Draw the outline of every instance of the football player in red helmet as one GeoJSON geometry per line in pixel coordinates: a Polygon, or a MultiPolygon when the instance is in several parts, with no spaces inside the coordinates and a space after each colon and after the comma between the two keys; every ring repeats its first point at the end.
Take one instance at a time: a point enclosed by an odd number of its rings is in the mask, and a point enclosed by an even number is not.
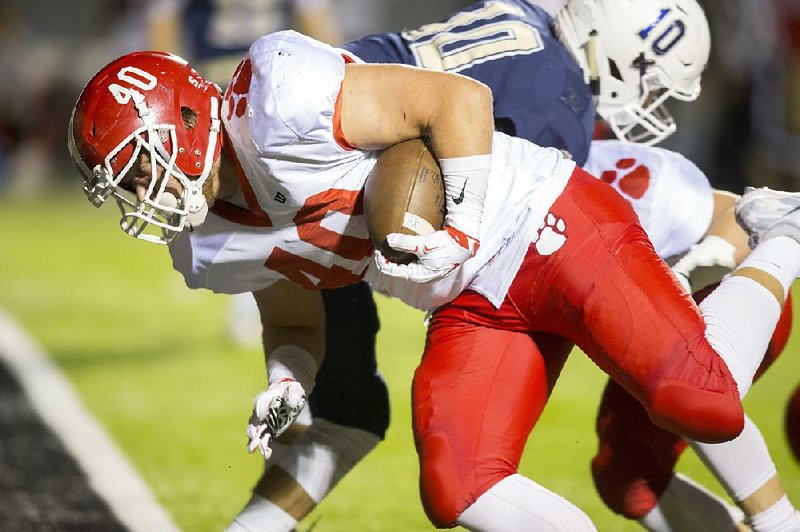
{"type": "Polygon", "coordinates": [[[208,211],[208,204],[202,188],[210,186],[208,179],[213,166],[218,162],[221,148],[220,91],[216,85],[204,79],[181,58],[164,52],[136,52],[114,61],[97,73],[83,91],[72,113],[68,145],[73,160],[84,179],[84,191],[91,203],[99,208],[112,196],[122,211],[120,226],[128,234],[147,241],[167,244],[184,228],[202,224],[208,211]]]}
{"type": "MultiPolygon", "coordinates": [[[[165,127],[147,126],[149,96],[160,88],[155,71],[136,66],[139,86],[126,77],[125,95],[109,105],[132,105],[145,130],[137,123],[94,162],[86,145],[72,150],[85,177],[98,172],[111,194],[87,185],[88,198],[133,191],[135,199],[123,206],[122,229],[139,238],[151,224],[158,229],[147,240],[169,242],[174,264],[190,285],[225,292],[254,291],[264,322],[270,388],[257,396],[248,432],[251,447],[269,457],[271,441],[293,422],[312,387],[324,344],[323,305],[317,292],[301,289],[343,286],[366,275],[381,288],[422,309],[435,309],[425,355],[414,380],[415,425],[426,509],[434,524],[482,529],[523,527],[537,521],[572,530],[592,530],[592,525],[578,508],[515,472],[521,450],[543,407],[563,359],[547,360],[535,333],[556,334],[577,344],[642,402],[655,422],[698,439],[717,441],[735,436],[743,421],[737,386],[749,386],[755,348],[726,343],[728,330],[755,319],[746,312],[777,318],[787,287],[800,269],[800,232],[796,219],[782,217],[800,201],[796,195],[760,191],[744,199],[744,220],[766,242],[698,309],[690,304],[653,250],[630,207],[618,195],[562,157],[558,150],[542,148],[492,131],[492,100],[486,87],[464,77],[404,67],[353,64],[346,54],[289,31],[258,39],[235,76],[222,115],[229,141],[222,164],[234,168],[237,197],[221,192],[231,181],[225,171],[204,170],[193,180],[170,163],[183,148],[165,127]],[[379,148],[428,134],[448,185],[463,193],[447,195],[449,230],[422,237],[389,239],[394,247],[417,254],[419,262],[404,267],[373,257],[357,199],[379,148]],[[210,190],[208,200],[231,200],[203,225],[187,219],[198,211],[186,191],[203,192],[202,182],[210,177],[220,188],[210,190]],[[454,438],[473,441],[492,435],[498,445],[447,445],[454,438]],[[436,393],[442,381],[462,399],[455,402],[436,393]],[[337,231],[321,225],[330,210],[339,214],[337,231]],[[746,296],[753,303],[741,312],[728,304],[746,296]],[[114,169],[116,153],[129,155],[128,163],[114,169]],[[182,215],[195,231],[177,231],[182,215]],[[470,379],[460,379],[458,372],[470,366],[470,379]],[[472,113],[458,113],[465,101],[470,102],[472,113]],[[708,332],[700,311],[711,318],[708,332]]],[[[119,90],[94,78],[78,103],[93,99],[98,92],[119,90]]],[[[757,346],[767,341],[772,328],[754,330],[745,340],[757,346]]],[[[188,130],[196,110],[174,113],[188,130]]],[[[87,145],[91,143],[95,126],[77,128],[87,145]]],[[[120,80],[129,69],[123,60],[112,73],[120,80]]],[[[94,124],[94,115],[84,111],[78,124],[94,124]]],[[[210,140],[204,156],[207,164],[214,161],[210,140]]]]}

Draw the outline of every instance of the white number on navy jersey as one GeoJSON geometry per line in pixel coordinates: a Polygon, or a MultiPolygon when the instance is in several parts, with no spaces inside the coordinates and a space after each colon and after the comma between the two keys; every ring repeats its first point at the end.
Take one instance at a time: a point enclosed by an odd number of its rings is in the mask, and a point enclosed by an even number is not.
{"type": "Polygon", "coordinates": [[[410,41],[410,47],[416,58],[418,66],[430,69],[457,72],[475,65],[503,57],[533,53],[542,49],[544,45],[537,29],[518,20],[499,20],[467,29],[469,25],[482,20],[489,20],[505,15],[522,16],[523,12],[518,7],[499,2],[488,2],[481,9],[458,13],[445,22],[426,25],[416,30],[408,30],[402,33],[403,37],[410,41]]]}

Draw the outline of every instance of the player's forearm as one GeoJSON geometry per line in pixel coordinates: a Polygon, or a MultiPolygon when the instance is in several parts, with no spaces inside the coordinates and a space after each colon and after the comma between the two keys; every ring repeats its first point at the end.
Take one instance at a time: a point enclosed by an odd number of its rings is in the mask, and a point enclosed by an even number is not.
{"type": "MultiPolygon", "coordinates": [[[[310,394],[313,389],[318,371],[324,354],[324,347],[320,345],[318,331],[306,331],[298,330],[287,336],[274,334],[274,329],[264,332],[265,340],[265,360],[269,386],[287,379],[299,382],[306,394],[310,394]],[[310,334],[315,341],[309,342],[305,334],[310,334]]],[[[324,343],[324,331],[322,331],[322,340],[324,343]]]]}
{"type": "Polygon", "coordinates": [[[325,334],[324,323],[318,323],[311,326],[273,326],[265,325],[263,331],[263,338],[265,361],[270,385],[288,378],[299,382],[307,394],[310,394],[314,386],[316,375],[324,357],[325,345],[325,334]]]}
{"type": "MultiPolygon", "coordinates": [[[[309,392],[315,376],[324,356],[325,346],[325,310],[320,292],[305,290],[287,281],[281,281],[253,294],[259,309],[263,330],[264,351],[268,369],[282,366],[280,377],[292,378],[299,381],[309,392]]],[[[274,371],[269,376],[270,383],[274,382],[276,375],[274,371]]]]}
{"type": "Polygon", "coordinates": [[[294,14],[293,18],[294,22],[293,27],[304,34],[321,41],[335,46],[342,42],[342,37],[336,17],[328,5],[321,5],[316,7],[297,10],[294,14]]]}
{"type": "Polygon", "coordinates": [[[706,236],[715,236],[723,239],[734,247],[734,261],[737,265],[744,260],[750,252],[747,234],[736,221],[735,216],[735,203],[738,196],[725,191],[714,190],[714,216],[706,236]]]}
{"type": "Polygon", "coordinates": [[[674,265],[673,270],[685,278],[693,290],[698,290],[720,280],[726,274],[733,270],[750,252],[747,235],[736,221],[734,211],[737,196],[723,191],[714,191],[714,216],[707,232],[701,241],[696,244],[674,265]]]}
{"type": "Polygon", "coordinates": [[[265,327],[263,334],[264,352],[267,359],[277,350],[286,346],[296,346],[309,354],[313,359],[318,367],[320,366],[324,357],[325,336],[324,327],[265,327]]]}

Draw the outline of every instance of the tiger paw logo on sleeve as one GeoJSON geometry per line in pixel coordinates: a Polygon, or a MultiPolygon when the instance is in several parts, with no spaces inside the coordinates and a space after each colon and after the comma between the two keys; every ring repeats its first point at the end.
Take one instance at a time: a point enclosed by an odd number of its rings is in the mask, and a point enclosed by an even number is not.
{"type": "Polygon", "coordinates": [[[617,161],[614,169],[603,171],[599,177],[604,181],[614,186],[623,193],[634,199],[641,199],[647,191],[650,185],[651,175],[649,168],[643,164],[639,164],[637,160],[633,158],[622,158],[617,161]]]}

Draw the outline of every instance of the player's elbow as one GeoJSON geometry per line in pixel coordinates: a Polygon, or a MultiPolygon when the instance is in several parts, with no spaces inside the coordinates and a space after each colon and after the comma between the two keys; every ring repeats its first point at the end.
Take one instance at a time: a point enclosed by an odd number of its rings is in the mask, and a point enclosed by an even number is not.
{"type": "Polygon", "coordinates": [[[451,74],[446,78],[446,82],[440,87],[437,107],[428,122],[428,130],[437,128],[441,131],[448,131],[456,137],[467,135],[472,139],[479,139],[491,146],[491,133],[494,127],[493,110],[493,99],[491,89],[484,84],[467,77],[455,74],[451,74]]]}
{"type": "Polygon", "coordinates": [[[492,117],[493,109],[493,95],[491,89],[486,85],[481,82],[468,77],[459,75],[457,78],[457,86],[454,88],[449,100],[453,105],[457,106],[462,110],[467,109],[471,113],[483,117],[487,116],[492,117]]]}

